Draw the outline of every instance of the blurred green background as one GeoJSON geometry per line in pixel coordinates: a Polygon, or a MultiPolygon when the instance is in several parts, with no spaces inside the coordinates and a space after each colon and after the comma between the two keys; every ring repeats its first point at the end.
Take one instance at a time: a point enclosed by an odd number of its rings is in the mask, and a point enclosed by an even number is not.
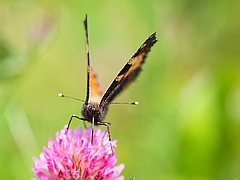
{"type": "MultiPolygon", "coordinates": [[[[60,130],[66,124],[73,113],[80,115],[81,102],[57,97],[58,92],[85,99],[86,90],[86,62],[84,30],[82,22],[87,12],[89,19],[89,31],[91,58],[93,66],[97,72],[102,89],[105,90],[122,67],[150,34],[156,31],[158,42],[153,48],[147,59],[139,78],[124,92],[114,101],[121,102],[140,101],[139,106],[117,105],[111,106],[105,120],[112,123],[111,128],[112,138],[118,140],[117,154],[119,162],[126,165],[125,169],[122,174],[128,179],[135,173],[137,180],[158,179],[240,179],[240,19],[240,1],[222,1],[179,0],[119,1],[86,1],[78,0],[62,1],[46,0],[36,1],[24,0],[18,1],[0,0],[0,7],[0,166],[2,179],[28,179],[34,176],[31,169],[33,156],[39,156],[43,146],[47,146],[48,137],[55,137],[55,132],[60,130]]],[[[70,127],[83,126],[82,122],[74,120],[70,127]]]]}

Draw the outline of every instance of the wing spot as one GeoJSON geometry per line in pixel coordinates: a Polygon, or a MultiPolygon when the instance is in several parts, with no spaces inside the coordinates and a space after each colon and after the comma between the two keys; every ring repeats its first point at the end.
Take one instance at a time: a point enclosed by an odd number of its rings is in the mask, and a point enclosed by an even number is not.
{"type": "Polygon", "coordinates": [[[115,81],[119,82],[120,81],[121,81],[124,75],[124,74],[120,75],[115,78],[115,81]]]}
{"type": "Polygon", "coordinates": [[[135,56],[134,58],[131,58],[128,62],[129,65],[131,66],[136,63],[137,60],[135,56]]]}
{"type": "Polygon", "coordinates": [[[134,58],[131,58],[127,63],[131,66],[133,64],[134,58]]]}

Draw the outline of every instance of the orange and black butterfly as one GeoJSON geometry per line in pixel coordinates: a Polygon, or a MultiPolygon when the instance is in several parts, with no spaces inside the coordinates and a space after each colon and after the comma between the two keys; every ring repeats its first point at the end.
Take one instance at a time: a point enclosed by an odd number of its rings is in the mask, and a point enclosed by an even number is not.
{"type": "MultiPolygon", "coordinates": [[[[119,93],[127,87],[130,83],[134,81],[139,74],[142,68],[142,64],[143,64],[152,46],[157,42],[156,37],[156,33],[153,33],[140,47],[121,70],[111,84],[104,94],[102,92],[98,82],[96,74],[93,69],[90,62],[89,45],[88,33],[88,29],[87,14],[84,21],[84,25],[86,36],[86,40],[87,62],[87,92],[86,99],[81,111],[83,118],[76,115],[72,115],[70,119],[68,125],[68,129],[73,118],[75,118],[92,123],[92,125],[106,125],[109,134],[110,132],[109,129],[110,122],[104,122],[103,120],[107,112],[109,105],[119,93]]],[[[64,97],[61,93],[59,96],[64,97]]],[[[131,104],[136,104],[135,102],[131,104]]],[[[108,137],[110,138],[110,133],[108,137]]]]}

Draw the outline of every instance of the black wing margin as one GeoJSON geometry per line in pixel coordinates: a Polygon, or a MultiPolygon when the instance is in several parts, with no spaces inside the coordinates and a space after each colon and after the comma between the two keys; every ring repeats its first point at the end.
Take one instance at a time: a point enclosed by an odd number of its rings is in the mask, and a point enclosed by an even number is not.
{"type": "Polygon", "coordinates": [[[156,32],[149,36],[149,37],[141,46],[137,51],[130,59],[127,63],[118,74],[105,93],[100,103],[100,107],[110,103],[116,96],[132,82],[135,80],[139,73],[142,69],[142,65],[151,49],[151,48],[157,41],[156,36],[156,32]]]}

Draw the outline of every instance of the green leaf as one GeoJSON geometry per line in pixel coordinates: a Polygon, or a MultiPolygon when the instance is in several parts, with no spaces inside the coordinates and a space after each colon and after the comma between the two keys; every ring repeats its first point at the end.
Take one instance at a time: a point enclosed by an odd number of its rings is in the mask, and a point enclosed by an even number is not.
{"type": "Polygon", "coordinates": [[[135,179],[135,175],[134,175],[128,180],[134,180],[135,179]]]}

